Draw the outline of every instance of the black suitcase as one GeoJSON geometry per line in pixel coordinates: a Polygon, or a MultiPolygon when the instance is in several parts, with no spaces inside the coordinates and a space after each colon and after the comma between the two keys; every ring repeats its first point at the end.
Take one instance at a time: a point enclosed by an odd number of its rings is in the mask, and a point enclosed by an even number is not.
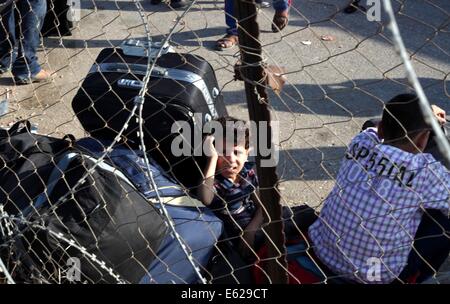
{"type": "MultiPolygon", "coordinates": [[[[170,46],[163,46],[163,55],[158,58],[150,79],[143,109],[144,129],[144,136],[147,152],[166,169],[171,171],[182,184],[189,187],[194,186],[193,180],[199,178],[204,159],[183,156],[177,157],[171,153],[172,140],[180,133],[172,133],[172,124],[176,121],[187,121],[193,131],[212,119],[228,115],[220,92],[214,70],[208,62],[199,56],[171,52],[170,46]]],[[[134,40],[130,40],[123,43],[121,47],[104,49],[99,55],[72,102],[72,106],[82,126],[95,138],[114,139],[123,127],[134,105],[135,98],[138,94],[147,68],[148,57],[146,56],[144,43],[134,40]]],[[[122,137],[132,147],[139,148],[137,113],[135,113],[122,137]]],[[[162,47],[156,44],[155,48],[149,47],[151,57],[162,47]]],[[[191,133],[191,145],[194,137],[191,133]]]]}
{"type": "Polygon", "coordinates": [[[67,0],[47,0],[47,11],[41,31],[43,37],[56,36],[71,36],[74,25],[73,21],[69,20],[68,15],[72,13],[71,9],[78,9],[74,7],[74,1],[70,1],[71,5],[69,5],[67,0]]]}

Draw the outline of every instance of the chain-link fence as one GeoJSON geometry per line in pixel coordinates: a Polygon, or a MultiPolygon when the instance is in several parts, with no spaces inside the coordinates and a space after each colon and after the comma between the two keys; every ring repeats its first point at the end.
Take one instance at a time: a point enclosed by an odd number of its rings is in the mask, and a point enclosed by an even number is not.
{"type": "Polygon", "coordinates": [[[263,2],[241,1],[195,1],[181,2],[90,0],[60,1],[21,0],[1,2],[0,57],[1,130],[0,143],[0,278],[2,282],[33,283],[101,282],[118,283],[422,283],[447,283],[449,279],[449,209],[448,144],[444,114],[430,104],[448,111],[450,3],[445,0],[397,0],[393,1],[303,0],[263,2]],[[238,125],[228,129],[222,127],[237,121],[218,119],[227,116],[237,117],[238,125]],[[392,138],[394,129],[402,131],[400,138],[392,138]],[[228,135],[238,136],[230,145],[228,135]],[[243,129],[238,123],[250,121],[243,129]],[[38,47],[35,59],[33,45],[38,47]]]}

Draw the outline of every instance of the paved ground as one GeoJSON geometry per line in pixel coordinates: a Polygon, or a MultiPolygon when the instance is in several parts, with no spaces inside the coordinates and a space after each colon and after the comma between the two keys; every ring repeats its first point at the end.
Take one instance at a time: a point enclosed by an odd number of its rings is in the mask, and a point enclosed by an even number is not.
{"type": "MultiPolygon", "coordinates": [[[[261,10],[259,16],[264,53],[268,62],[287,67],[289,82],[280,96],[272,94],[270,100],[276,119],[280,122],[281,156],[279,167],[283,200],[289,204],[307,203],[318,207],[331,188],[341,158],[349,141],[357,132],[365,119],[379,115],[384,101],[396,94],[408,90],[403,67],[391,43],[391,35],[380,23],[368,21],[363,12],[347,15],[340,12],[349,0],[324,0],[318,1],[294,0],[289,26],[281,33],[270,33],[270,24],[273,14],[272,8],[261,10]],[[335,39],[331,41],[321,40],[321,35],[332,35],[335,39]]],[[[118,45],[125,38],[144,36],[142,22],[132,0],[115,1],[111,0],[90,1],[82,0],[82,19],[72,37],[46,38],[40,57],[47,67],[58,73],[52,83],[43,85],[15,87],[6,74],[0,78],[0,90],[11,89],[10,114],[0,121],[5,125],[19,118],[31,118],[42,132],[59,135],[72,132],[79,137],[84,134],[70,106],[71,100],[99,51],[103,48],[118,45]]],[[[429,99],[450,112],[450,82],[448,78],[450,71],[450,0],[414,0],[405,2],[398,17],[403,39],[414,60],[414,66],[429,99]]],[[[247,118],[247,113],[243,83],[233,81],[232,67],[236,60],[237,48],[223,52],[213,51],[214,42],[224,34],[223,2],[201,0],[187,14],[173,36],[172,42],[179,52],[192,52],[209,60],[216,70],[229,112],[241,118],[247,118]]],[[[164,5],[153,6],[147,1],[142,1],[154,40],[159,40],[165,37],[182,11],[172,11],[164,5]]],[[[394,1],[395,10],[400,8],[398,1],[394,1]]]]}

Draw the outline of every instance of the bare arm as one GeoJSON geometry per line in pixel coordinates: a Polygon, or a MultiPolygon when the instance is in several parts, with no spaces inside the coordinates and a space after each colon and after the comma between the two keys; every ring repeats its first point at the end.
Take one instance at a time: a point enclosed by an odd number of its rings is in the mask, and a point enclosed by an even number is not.
{"type": "Polygon", "coordinates": [[[435,105],[432,105],[432,110],[434,114],[441,126],[445,124],[446,122],[446,114],[444,110],[435,105]]]}
{"type": "Polygon", "coordinates": [[[204,178],[198,188],[197,196],[200,201],[206,206],[210,205],[213,199],[215,194],[213,189],[214,185],[214,179],[216,168],[218,156],[217,152],[213,144],[214,138],[213,136],[208,136],[205,140],[204,145],[205,149],[205,153],[208,157],[207,163],[205,169],[203,170],[203,174],[204,178]]]}

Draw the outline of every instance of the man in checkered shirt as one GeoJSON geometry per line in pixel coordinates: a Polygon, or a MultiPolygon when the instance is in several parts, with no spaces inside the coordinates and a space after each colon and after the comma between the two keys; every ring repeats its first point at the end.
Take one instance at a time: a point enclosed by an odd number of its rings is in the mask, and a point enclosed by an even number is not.
{"type": "MultiPolygon", "coordinates": [[[[449,254],[450,248],[450,222],[449,218],[450,172],[430,154],[422,153],[426,146],[430,135],[430,129],[424,119],[416,96],[411,94],[403,94],[395,97],[387,103],[383,112],[382,119],[377,128],[368,128],[353,139],[342,163],[334,188],[326,199],[320,216],[309,229],[309,236],[312,242],[314,253],[335,274],[353,281],[368,283],[421,282],[436,273],[449,254]]],[[[433,105],[433,111],[441,124],[445,124],[445,111],[433,105]]]]}

